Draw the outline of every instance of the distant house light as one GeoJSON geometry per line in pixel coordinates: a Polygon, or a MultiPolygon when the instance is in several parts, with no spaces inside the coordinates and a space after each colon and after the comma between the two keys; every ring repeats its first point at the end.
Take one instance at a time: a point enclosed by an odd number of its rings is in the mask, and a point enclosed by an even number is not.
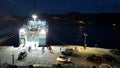
{"type": "Polygon", "coordinates": [[[116,26],[116,24],[111,24],[114,26],[116,26]]]}
{"type": "Polygon", "coordinates": [[[78,23],[82,24],[86,24],[85,23],[84,21],[78,21],[78,23]]]}
{"type": "Polygon", "coordinates": [[[53,19],[59,19],[59,17],[53,17],[53,19]]]}

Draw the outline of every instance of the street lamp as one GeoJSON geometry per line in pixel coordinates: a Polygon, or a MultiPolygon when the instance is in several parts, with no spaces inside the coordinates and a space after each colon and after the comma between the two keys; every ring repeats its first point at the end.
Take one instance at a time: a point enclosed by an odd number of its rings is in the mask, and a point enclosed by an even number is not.
{"type": "Polygon", "coordinates": [[[84,34],[84,49],[86,49],[87,43],[86,44],[86,39],[88,35],[89,34],[84,33],[83,36],[84,34]]]}

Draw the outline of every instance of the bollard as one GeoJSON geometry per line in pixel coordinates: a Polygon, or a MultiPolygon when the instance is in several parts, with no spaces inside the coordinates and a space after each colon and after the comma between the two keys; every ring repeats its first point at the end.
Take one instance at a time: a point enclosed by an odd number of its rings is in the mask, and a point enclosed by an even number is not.
{"type": "Polygon", "coordinates": [[[12,63],[14,66],[14,53],[12,56],[12,63]]]}
{"type": "Polygon", "coordinates": [[[1,58],[0,60],[0,68],[1,68],[1,58]]]}

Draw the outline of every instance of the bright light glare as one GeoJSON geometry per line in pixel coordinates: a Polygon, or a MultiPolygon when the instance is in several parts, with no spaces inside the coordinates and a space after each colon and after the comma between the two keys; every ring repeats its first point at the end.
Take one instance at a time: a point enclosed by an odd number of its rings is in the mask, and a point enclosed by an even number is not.
{"type": "Polygon", "coordinates": [[[25,28],[24,30],[23,28],[19,30],[21,33],[25,33],[25,28]]]}
{"type": "Polygon", "coordinates": [[[40,32],[40,34],[46,34],[45,28],[44,30],[43,28],[40,32]]]}
{"type": "Polygon", "coordinates": [[[32,16],[35,20],[37,17],[37,15],[32,15],[32,16]]]}

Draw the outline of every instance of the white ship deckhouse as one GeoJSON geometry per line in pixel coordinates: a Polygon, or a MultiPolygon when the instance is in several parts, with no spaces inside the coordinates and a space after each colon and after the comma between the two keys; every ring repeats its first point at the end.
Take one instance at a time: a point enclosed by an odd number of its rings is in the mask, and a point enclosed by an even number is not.
{"type": "Polygon", "coordinates": [[[42,46],[46,45],[46,38],[48,30],[48,27],[46,23],[47,23],[45,19],[43,20],[38,19],[36,15],[33,15],[33,19],[28,20],[27,25],[24,25],[19,31],[20,45],[24,45],[22,46],[24,47],[28,46],[27,47],[29,46],[33,48],[37,46],[42,46]]]}

